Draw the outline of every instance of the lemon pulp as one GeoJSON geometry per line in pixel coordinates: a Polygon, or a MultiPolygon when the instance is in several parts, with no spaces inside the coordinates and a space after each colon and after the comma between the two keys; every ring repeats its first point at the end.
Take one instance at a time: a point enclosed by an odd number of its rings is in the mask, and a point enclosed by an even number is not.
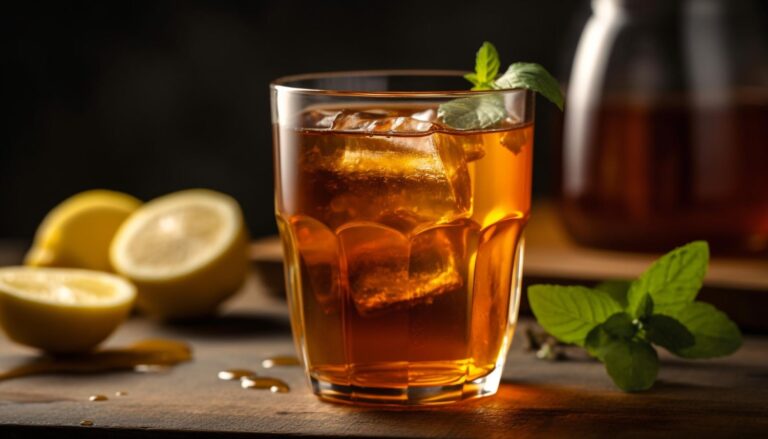
{"type": "Polygon", "coordinates": [[[107,338],[129,313],[136,295],[135,287],[124,279],[111,274],[88,270],[76,269],[24,267],[0,267],[0,324],[10,338],[20,343],[54,353],[72,353],[88,351],[107,338]]]}
{"type": "Polygon", "coordinates": [[[247,273],[247,236],[241,211],[236,201],[230,197],[215,191],[196,189],[170,194],[148,202],[134,213],[118,230],[110,250],[111,262],[117,271],[133,281],[138,288],[138,306],[147,312],[165,318],[191,317],[210,313],[222,301],[238,290],[247,273]]]}

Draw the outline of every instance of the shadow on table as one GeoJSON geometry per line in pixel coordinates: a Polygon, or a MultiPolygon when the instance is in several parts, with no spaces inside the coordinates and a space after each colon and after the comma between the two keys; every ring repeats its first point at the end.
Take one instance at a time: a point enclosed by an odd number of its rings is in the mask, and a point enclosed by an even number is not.
{"type": "Polygon", "coordinates": [[[682,428],[701,434],[705,437],[754,428],[756,421],[751,419],[762,409],[756,406],[753,413],[735,406],[729,399],[735,394],[723,388],[673,383],[660,381],[652,391],[635,394],[629,394],[616,390],[569,386],[528,383],[503,382],[496,396],[431,409],[387,410],[364,409],[357,415],[371,424],[397,425],[395,435],[424,435],[426,428],[430,436],[441,437],[598,437],[630,432],[632,437],[665,437],[682,428]],[[691,424],[691,419],[699,419],[697,424],[691,424]],[[732,427],[733,422],[740,424],[732,427]]]}
{"type": "Polygon", "coordinates": [[[259,336],[290,335],[291,328],[288,318],[284,316],[264,313],[240,312],[232,312],[227,314],[193,319],[178,320],[164,323],[165,331],[183,336],[193,336],[197,338],[212,339],[220,338],[230,340],[234,338],[259,336]]]}

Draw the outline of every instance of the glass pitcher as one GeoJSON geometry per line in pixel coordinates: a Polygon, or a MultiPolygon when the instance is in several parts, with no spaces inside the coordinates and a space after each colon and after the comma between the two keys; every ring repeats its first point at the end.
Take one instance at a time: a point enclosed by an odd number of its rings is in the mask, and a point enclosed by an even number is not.
{"type": "Polygon", "coordinates": [[[741,0],[592,0],[592,14],[581,35],[568,87],[562,170],[562,211],[567,230],[577,242],[587,245],[628,250],[662,251],[694,239],[707,239],[715,251],[758,255],[768,253],[768,48],[768,2],[741,0]]]}

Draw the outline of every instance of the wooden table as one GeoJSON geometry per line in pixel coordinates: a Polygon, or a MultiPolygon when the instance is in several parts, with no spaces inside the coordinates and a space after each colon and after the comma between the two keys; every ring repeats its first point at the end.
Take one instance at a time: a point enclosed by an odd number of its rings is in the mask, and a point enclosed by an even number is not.
{"type": "MultiPolygon", "coordinates": [[[[262,372],[260,360],[273,354],[293,354],[285,302],[265,292],[270,289],[259,276],[253,275],[241,295],[227,303],[222,317],[181,325],[164,325],[136,316],[122,326],[107,344],[119,347],[144,338],[158,337],[182,340],[192,344],[194,360],[163,373],[147,374],[120,372],[96,375],[61,375],[32,377],[0,382],[0,438],[37,436],[50,437],[69,434],[123,437],[174,437],[212,433],[236,436],[245,434],[270,435],[400,437],[589,437],[597,436],[646,437],[768,437],[768,338],[750,336],[740,351],[729,358],[701,362],[683,361],[664,354],[658,383],[650,392],[627,395],[615,389],[600,364],[577,355],[572,361],[544,362],[524,349],[524,336],[515,337],[498,396],[437,409],[407,410],[385,410],[344,406],[320,402],[310,393],[299,368],[270,369],[267,374],[285,379],[293,390],[285,395],[240,388],[237,383],[217,380],[218,370],[242,366],[262,372]],[[90,402],[89,395],[109,395],[109,401],[90,402]],[[81,420],[93,420],[93,427],[79,426],[81,420]],[[114,396],[117,391],[128,392],[124,397],[114,396]]],[[[0,337],[0,368],[10,368],[32,357],[35,353],[0,337]]],[[[0,255],[0,263],[12,263],[12,257],[0,255]]],[[[527,319],[522,326],[534,324],[527,319]]]]}

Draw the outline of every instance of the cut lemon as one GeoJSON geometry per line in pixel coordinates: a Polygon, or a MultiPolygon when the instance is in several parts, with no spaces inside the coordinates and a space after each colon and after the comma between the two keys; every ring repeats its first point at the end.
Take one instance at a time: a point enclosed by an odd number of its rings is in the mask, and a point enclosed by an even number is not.
{"type": "Polygon", "coordinates": [[[111,271],[109,260],[109,246],[116,231],[120,225],[142,202],[126,194],[104,190],[93,190],[80,193],[62,202],[49,213],[38,228],[33,246],[25,258],[25,264],[32,266],[81,268],[106,271],[111,271]]]}
{"type": "Polygon", "coordinates": [[[181,318],[211,314],[221,302],[239,289],[247,274],[247,236],[241,210],[237,202],[229,196],[209,190],[196,189],[169,194],[146,203],[122,224],[113,241],[110,253],[112,264],[117,272],[129,278],[138,288],[137,304],[140,309],[162,318],[181,318]]]}
{"type": "Polygon", "coordinates": [[[122,278],[107,273],[77,269],[20,267],[0,268],[0,324],[10,338],[22,344],[38,348],[51,353],[75,353],[89,351],[108,337],[129,313],[136,295],[135,287],[122,278]]]}

